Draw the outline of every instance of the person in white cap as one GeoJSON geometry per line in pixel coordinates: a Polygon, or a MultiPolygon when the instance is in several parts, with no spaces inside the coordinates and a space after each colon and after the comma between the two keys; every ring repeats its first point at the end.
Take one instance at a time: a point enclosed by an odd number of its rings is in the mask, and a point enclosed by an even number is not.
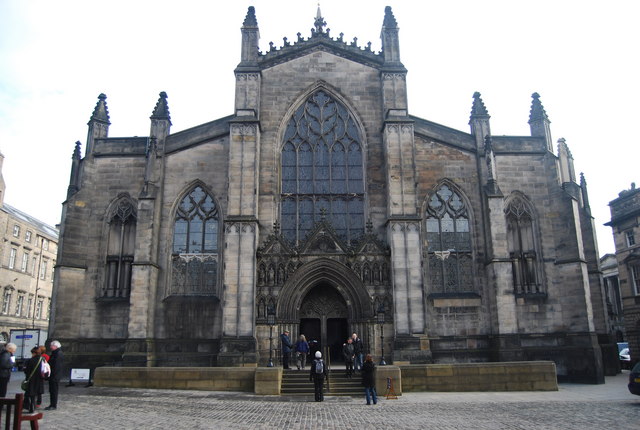
{"type": "Polygon", "coordinates": [[[314,382],[315,401],[320,402],[324,400],[323,391],[323,385],[325,378],[328,383],[328,374],[326,365],[322,359],[322,355],[320,351],[317,351],[310,370],[310,381],[314,382]]]}

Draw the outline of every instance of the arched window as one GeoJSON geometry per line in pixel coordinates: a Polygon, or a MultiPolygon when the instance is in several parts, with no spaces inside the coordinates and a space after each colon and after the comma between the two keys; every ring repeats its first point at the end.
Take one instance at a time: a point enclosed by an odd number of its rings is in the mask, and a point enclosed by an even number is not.
{"type": "Polygon", "coordinates": [[[441,185],[433,195],[428,199],[426,214],[426,233],[428,257],[428,278],[430,282],[432,293],[454,293],[473,292],[472,269],[472,260],[470,226],[468,211],[461,196],[447,185],[441,185]]]}
{"type": "Polygon", "coordinates": [[[507,225],[507,237],[508,249],[512,264],[512,269],[514,289],[514,294],[521,295],[543,293],[542,287],[538,273],[538,254],[536,250],[534,237],[533,214],[529,205],[521,196],[515,196],[509,202],[505,210],[507,225]]]}
{"type": "Polygon", "coordinates": [[[130,293],[131,286],[132,264],[134,260],[136,228],[136,211],[133,202],[128,199],[122,199],[115,206],[109,219],[106,267],[106,281],[104,289],[102,291],[102,297],[109,298],[128,298],[130,293]]]}
{"type": "Polygon", "coordinates": [[[364,186],[363,159],[361,139],[355,120],[346,108],[324,91],[320,90],[309,97],[306,102],[295,111],[286,128],[281,156],[281,223],[283,236],[295,244],[305,239],[313,227],[323,217],[332,224],[338,235],[347,242],[355,241],[364,234],[364,186]]]}
{"type": "Polygon", "coordinates": [[[172,276],[169,293],[171,295],[215,295],[216,291],[218,272],[218,265],[219,217],[218,208],[212,196],[207,193],[201,186],[196,186],[182,199],[178,206],[174,223],[172,263],[172,276]]]}

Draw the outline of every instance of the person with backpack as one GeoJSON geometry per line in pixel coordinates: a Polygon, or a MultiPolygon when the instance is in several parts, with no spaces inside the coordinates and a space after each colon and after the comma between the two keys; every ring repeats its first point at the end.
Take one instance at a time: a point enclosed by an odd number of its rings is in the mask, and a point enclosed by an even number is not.
{"type": "Polygon", "coordinates": [[[316,402],[321,402],[324,400],[323,389],[323,385],[325,378],[328,383],[328,374],[326,366],[322,359],[322,355],[320,351],[315,352],[315,358],[312,363],[310,371],[310,381],[314,381],[314,393],[316,402]]]}
{"type": "Polygon", "coordinates": [[[296,358],[297,370],[305,370],[307,354],[309,353],[309,345],[305,338],[304,334],[301,334],[299,340],[295,343],[296,358]]]}

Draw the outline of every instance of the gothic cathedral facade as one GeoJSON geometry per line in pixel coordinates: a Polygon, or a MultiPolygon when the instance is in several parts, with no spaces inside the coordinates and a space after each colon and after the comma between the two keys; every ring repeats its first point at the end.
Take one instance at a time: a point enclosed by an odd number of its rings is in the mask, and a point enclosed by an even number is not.
{"type": "Polygon", "coordinates": [[[394,364],[531,360],[554,360],[560,379],[597,383],[617,365],[606,312],[593,225],[584,179],[576,180],[572,155],[562,139],[554,152],[547,115],[537,93],[532,96],[529,136],[493,136],[490,129],[490,117],[479,93],[473,95],[469,132],[458,131],[408,114],[406,72],[399,55],[399,29],[390,7],[384,11],[381,52],[330,36],[319,10],[311,35],[261,53],[255,9],[250,7],[242,26],[241,61],[237,68],[234,114],[173,134],[166,95],[162,92],[152,114],[149,137],[110,138],[106,96],[101,94],[90,121],[84,157],[76,143],[67,198],[63,205],[51,333],[62,341],[71,364],[93,366],[115,362],[137,366],[210,366],[265,365],[269,359],[270,336],[288,328],[294,339],[301,333],[318,342],[333,358],[350,332],[358,332],[367,351],[394,364]]]}

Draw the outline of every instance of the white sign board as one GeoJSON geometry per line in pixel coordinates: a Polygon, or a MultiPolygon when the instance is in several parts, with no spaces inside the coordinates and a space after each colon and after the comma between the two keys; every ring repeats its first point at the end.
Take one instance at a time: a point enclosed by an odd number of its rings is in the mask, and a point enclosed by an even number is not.
{"type": "Polygon", "coordinates": [[[90,379],[90,369],[72,369],[71,372],[71,380],[74,381],[89,381],[90,379]]]}

